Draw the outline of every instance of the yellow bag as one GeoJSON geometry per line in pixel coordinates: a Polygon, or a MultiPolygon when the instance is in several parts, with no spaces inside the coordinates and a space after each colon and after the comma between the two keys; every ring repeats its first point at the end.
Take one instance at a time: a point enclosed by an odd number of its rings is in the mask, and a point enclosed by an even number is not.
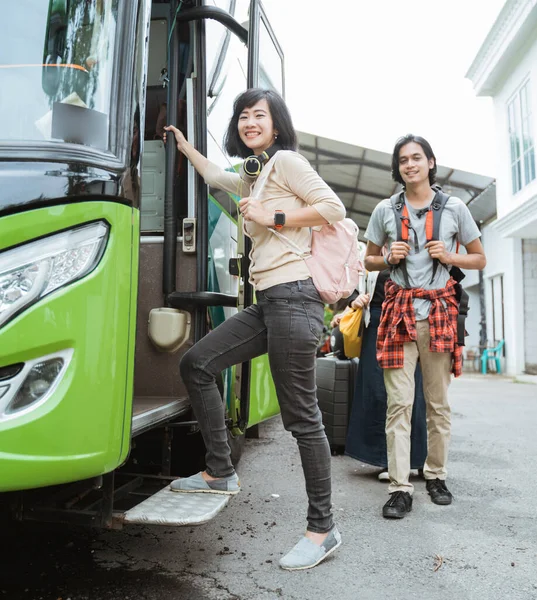
{"type": "Polygon", "coordinates": [[[361,352],[364,329],[363,310],[362,308],[357,308],[343,315],[338,326],[343,337],[344,347],[344,352],[347,358],[352,358],[359,357],[361,352]]]}

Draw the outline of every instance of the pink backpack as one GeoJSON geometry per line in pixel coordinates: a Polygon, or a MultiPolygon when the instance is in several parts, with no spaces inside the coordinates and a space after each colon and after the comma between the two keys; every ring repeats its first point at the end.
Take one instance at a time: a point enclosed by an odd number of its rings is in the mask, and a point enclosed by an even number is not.
{"type": "MultiPolygon", "coordinates": [[[[291,250],[304,260],[309,270],[314,284],[321,298],[325,303],[332,304],[343,298],[350,296],[357,287],[363,267],[360,257],[358,242],[359,229],[355,222],[348,218],[331,225],[327,224],[322,226],[318,231],[316,227],[311,229],[311,252],[305,251],[279,231],[270,228],[272,232],[289,246],[291,250]]],[[[275,161],[273,160],[262,173],[263,179],[259,188],[255,190],[255,197],[259,197],[262,188],[275,161]]],[[[277,157],[277,152],[273,158],[277,157]]]]}
{"type": "Polygon", "coordinates": [[[358,243],[358,227],[349,217],[330,225],[323,225],[319,231],[312,229],[311,234],[311,253],[305,252],[284,235],[274,229],[270,230],[281,239],[298,255],[304,260],[308,268],[315,286],[321,298],[325,303],[332,304],[343,298],[350,296],[357,287],[363,267],[360,258],[358,243]]]}

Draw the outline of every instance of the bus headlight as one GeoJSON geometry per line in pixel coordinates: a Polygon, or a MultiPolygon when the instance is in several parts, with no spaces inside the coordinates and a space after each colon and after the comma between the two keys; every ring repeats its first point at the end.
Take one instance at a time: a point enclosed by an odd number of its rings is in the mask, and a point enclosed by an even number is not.
{"type": "Polygon", "coordinates": [[[64,366],[64,359],[61,357],[54,357],[38,363],[32,367],[17,394],[7,407],[6,414],[11,414],[23,409],[34,404],[43,398],[50,390],[56,381],[64,366]]]}
{"type": "Polygon", "coordinates": [[[29,360],[24,363],[19,363],[0,368],[0,422],[17,418],[41,406],[51,398],[66,372],[74,353],[74,348],[67,348],[48,355],[39,357],[29,360]]]}
{"type": "Polygon", "coordinates": [[[103,221],[79,227],[24,244],[16,248],[0,253],[0,327],[11,318],[46,295],[83,277],[94,269],[102,256],[108,238],[109,228],[103,221]]]}

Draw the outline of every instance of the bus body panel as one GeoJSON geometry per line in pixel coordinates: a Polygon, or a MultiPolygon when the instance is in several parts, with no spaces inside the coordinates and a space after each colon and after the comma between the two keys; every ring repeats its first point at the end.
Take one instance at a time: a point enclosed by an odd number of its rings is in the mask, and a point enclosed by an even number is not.
{"type": "Polygon", "coordinates": [[[140,225],[141,217],[139,209],[131,209],[131,220],[132,224],[131,231],[131,283],[129,305],[126,377],[125,402],[125,411],[123,420],[121,449],[118,466],[123,464],[127,459],[130,450],[133,406],[134,390],[134,377],[137,321],[138,286],[139,280],[139,259],[140,225]]]}
{"type": "Polygon", "coordinates": [[[138,210],[116,203],[98,201],[50,207],[4,217],[0,221],[0,237],[2,249],[90,222],[105,220],[111,227],[106,248],[96,268],[82,279],[57,290],[26,309],[0,329],[0,367],[34,359],[62,350],[73,349],[72,359],[57,387],[46,401],[32,409],[0,419],[0,491],[34,488],[84,479],[111,471],[124,461],[129,449],[131,410],[137,264],[133,259],[138,253],[138,210]]]}

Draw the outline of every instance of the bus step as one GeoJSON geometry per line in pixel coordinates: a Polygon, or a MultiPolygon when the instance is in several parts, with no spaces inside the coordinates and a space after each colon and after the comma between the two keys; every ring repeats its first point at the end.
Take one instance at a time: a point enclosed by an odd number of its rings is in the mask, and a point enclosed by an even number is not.
{"type": "Polygon", "coordinates": [[[183,493],[173,492],[168,487],[161,490],[146,500],[124,513],[123,523],[149,524],[173,526],[199,525],[207,522],[214,518],[228,503],[230,496],[226,495],[205,493],[183,493]]]}

